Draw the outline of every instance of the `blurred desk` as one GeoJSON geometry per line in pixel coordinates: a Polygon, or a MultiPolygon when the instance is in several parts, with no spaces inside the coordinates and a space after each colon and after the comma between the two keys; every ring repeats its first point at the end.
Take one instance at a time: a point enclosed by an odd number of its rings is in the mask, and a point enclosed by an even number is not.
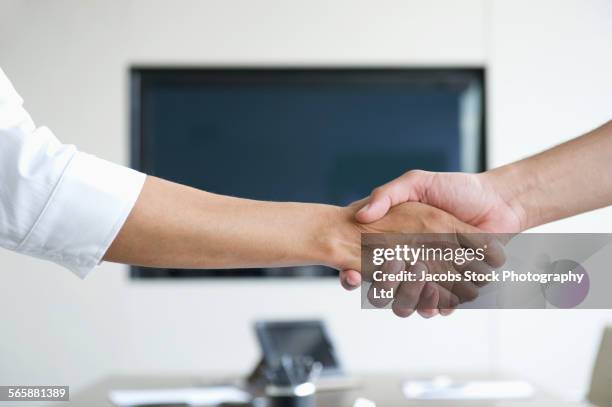
{"type": "MultiPolygon", "coordinates": [[[[409,400],[404,397],[401,386],[404,381],[415,377],[409,373],[395,374],[361,375],[357,376],[361,385],[355,389],[322,392],[317,395],[317,407],[352,407],[355,400],[359,397],[370,399],[376,403],[377,407],[424,406],[428,407],[465,406],[485,407],[490,406],[501,407],[522,406],[526,407],[531,406],[589,406],[589,403],[564,403],[539,391],[533,399],[505,401],[497,400],[482,401],[466,400],[433,400],[423,401],[409,400]]],[[[109,391],[116,389],[135,389],[185,387],[220,383],[195,376],[189,377],[181,377],[173,376],[169,377],[157,376],[148,377],[126,376],[113,376],[102,380],[82,390],[71,395],[71,401],[59,405],[72,406],[103,407],[113,407],[108,398],[109,391]]],[[[485,375],[452,375],[457,379],[482,379],[485,375]]]]}

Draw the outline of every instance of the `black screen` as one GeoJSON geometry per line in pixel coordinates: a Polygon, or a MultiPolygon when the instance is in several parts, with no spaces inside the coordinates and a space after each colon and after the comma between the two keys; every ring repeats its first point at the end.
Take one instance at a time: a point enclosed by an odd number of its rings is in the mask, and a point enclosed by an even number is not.
{"type": "Polygon", "coordinates": [[[333,346],[330,342],[321,323],[315,321],[313,322],[281,322],[261,323],[257,325],[257,332],[260,343],[265,359],[268,364],[273,366],[278,363],[283,355],[311,357],[314,361],[320,362],[325,370],[330,371],[338,372],[340,368],[333,346]]]}
{"type": "MultiPolygon", "coordinates": [[[[132,117],[133,163],[136,168],[156,176],[216,193],[263,200],[316,202],[344,205],[368,195],[371,189],[413,168],[441,171],[479,170],[484,166],[482,128],[482,71],[472,69],[438,70],[382,69],[133,69],[132,74],[132,117]]],[[[133,268],[133,275],[143,277],[272,276],[301,276],[334,275],[334,271],[321,267],[280,269],[216,270],[203,271],[133,268]]]]}

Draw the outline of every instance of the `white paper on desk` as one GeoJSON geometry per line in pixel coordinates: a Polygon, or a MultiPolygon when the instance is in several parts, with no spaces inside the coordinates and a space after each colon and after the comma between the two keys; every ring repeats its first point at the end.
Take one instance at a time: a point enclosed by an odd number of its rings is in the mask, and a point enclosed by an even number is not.
{"type": "Polygon", "coordinates": [[[183,403],[193,406],[207,406],[216,405],[223,402],[248,402],[251,398],[249,394],[235,387],[229,386],[216,386],[212,387],[201,387],[156,389],[124,390],[113,390],[109,392],[109,398],[112,403],[119,407],[127,407],[140,406],[148,404],[176,404],[183,403]]]}
{"type": "Polygon", "coordinates": [[[405,397],[409,399],[428,400],[442,399],[445,400],[466,400],[489,399],[527,399],[534,396],[535,391],[532,385],[528,382],[517,380],[488,380],[466,381],[453,381],[449,379],[441,380],[436,379],[432,380],[413,380],[404,382],[402,389],[405,397]]]}

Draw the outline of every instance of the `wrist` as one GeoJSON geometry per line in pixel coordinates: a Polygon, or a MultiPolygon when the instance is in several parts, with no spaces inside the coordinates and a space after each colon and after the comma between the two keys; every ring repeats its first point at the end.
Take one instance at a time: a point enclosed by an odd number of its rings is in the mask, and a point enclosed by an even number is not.
{"type": "Polygon", "coordinates": [[[317,228],[316,226],[315,246],[316,262],[339,270],[348,269],[354,269],[359,270],[360,266],[361,246],[361,236],[358,228],[354,223],[354,210],[350,207],[342,207],[327,205],[319,205],[319,212],[316,218],[317,228]]]}
{"type": "Polygon", "coordinates": [[[535,210],[538,206],[531,204],[532,191],[537,188],[537,178],[535,174],[530,174],[526,173],[524,166],[519,162],[500,167],[478,174],[483,185],[498,195],[503,202],[512,212],[518,220],[520,231],[523,231],[539,224],[539,213],[535,210]]]}

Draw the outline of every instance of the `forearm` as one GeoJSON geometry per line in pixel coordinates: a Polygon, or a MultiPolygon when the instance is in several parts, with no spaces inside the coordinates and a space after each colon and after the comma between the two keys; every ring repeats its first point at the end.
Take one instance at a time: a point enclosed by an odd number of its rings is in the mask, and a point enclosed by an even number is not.
{"type": "Polygon", "coordinates": [[[128,219],[106,254],[105,260],[115,262],[145,266],[183,268],[270,267],[313,264],[322,264],[337,267],[337,259],[351,253],[358,253],[359,248],[347,242],[356,240],[342,222],[350,216],[344,208],[317,204],[266,202],[229,197],[209,193],[152,177],[148,177],[140,196],[128,219]]]}
{"type": "Polygon", "coordinates": [[[521,218],[521,229],[525,229],[612,204],[612,121],[584,135],[539,154],[517,162],[481,174],[502,196],[521,218]]]}

